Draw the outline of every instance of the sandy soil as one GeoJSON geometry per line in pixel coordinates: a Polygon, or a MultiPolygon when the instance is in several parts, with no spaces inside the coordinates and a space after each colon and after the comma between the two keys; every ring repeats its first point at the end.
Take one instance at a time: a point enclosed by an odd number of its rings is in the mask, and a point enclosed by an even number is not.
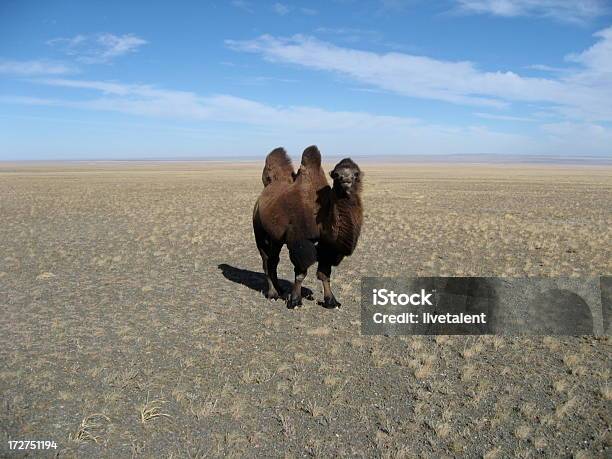
{"type": "MultiPolygon", "coordinates": [[[[332,312],[317,305],[323,295],[312,271],[304,284],[315,294],[300,310],[288,310],[282,301],[268,302],[260,292],[264,283],[250,222],[253,204],[261,188],[259,164],[190,163],[0,164],[0,456],[9,455],[8,440],[55,440],[59,448],[48,455],[121,457],[282,456],[478,457],[541,456],[609,457],[611,449],[611,344],[608,337],[361,337],[359,317],[360,277],[409,275],[566,276],[612,274],[612,168],[535,166],[389,165],[365,163],[365,227],[357,251],[334,272],[333,285],[343,307],[332,312]]],[[[286,280],[293,276],[285,249],[278,274],[286,280]]]]}

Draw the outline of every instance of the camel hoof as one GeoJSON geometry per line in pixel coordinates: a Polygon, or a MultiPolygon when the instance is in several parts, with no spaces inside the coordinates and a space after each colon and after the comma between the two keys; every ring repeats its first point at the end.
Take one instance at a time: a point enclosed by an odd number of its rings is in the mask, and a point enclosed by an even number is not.
{"type": "Polygon", "coordinates": [[[267,291],[265,295],[268,300],[276,300],[282,297],[275,291],[267,291]]]}
{"type": "Polygon", "coordinates": [[[333,309],[341,307],[341,303],[336,300],[336,298],[332,296],[333,297],[328,298],[324,298],[323,307],[327,308],[328,309],[333,309]]]}
{"type": "Polygon", "coordinates": [[[291,297],[289,297],[287,301],[287,307],[290,309],[295,309],[293,308],[298,307],[302,306],[302,298],[300,297],[295,297],[297,298],[291,297]]]}

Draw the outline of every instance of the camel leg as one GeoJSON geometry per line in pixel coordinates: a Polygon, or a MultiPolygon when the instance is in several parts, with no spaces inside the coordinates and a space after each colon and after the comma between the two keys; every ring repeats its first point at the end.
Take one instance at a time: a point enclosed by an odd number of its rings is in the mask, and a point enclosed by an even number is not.
{"type": "Polygon", "coordinates": [[[283,245],[272,245],[269,250],[267,272],[268,280],[268,284],[277,292],[279,296],[283,296],[283,293],[280,287],[277,274],[277,268],[279,261],[279,256],[282,246],[283,245]]]}
{"type": "Polygon", "coordinates": [[[286,244],[288,245],[290,259],[294,267],[295,279],[291,293],[287,301],[288,308],[292,308],[302,305],[301,286],[307,274],[308,268],[316,261],[317,257],[316,246],[312,241],[306,239],[303,239],[286,244]]]}
{"type": "Polygon", "coordinates": [[[319,262],[317,269],[317,278],[322,281],[323,288],[324,298],[323,306],[328,309],[339,308],[341,305],[341,303],[337,301],[331,289],[330,283],[331,269],[331,264],[324,261],[319,262]]]}
{"type": "Polygon", "coordinates": [[[326,244],[320,243],[317,248],[317,257],[319,261],[317,269],[317,278],[322,281],[324,296],[323,307],[330,309],[341,307],[341,304],[335,297],[331,289],[330,281],[332,266],[338,266],[344,257],[336,252],[335,250],[326,244]]]}
{"type": "Polygon", "coordinates": [[[267,288],[265,292],[265,296],[269,299],[278,299],[278,293],[275,288],[270,278],[268,264],[269,257],[264,249],[259,249],[262,260],[263,269],[266,277],[267,283],[267,288]]]}
{"type": "Polygon", "coordinates": [[[287,301],[287,307],[291,309],[295,308],[297,306],[302,306],[302,298],[301,293],[302,283],[306,276],[307,272],[301,272],[295,267],[295,279],[291,293],[287,301]]]}
{"type": "Polygon", "coordinates": [[[277,276],[277,267],[279,260],[280,246],[268,245],[265,248],[261,246],[259,250],[262,259],[263,269],[266,276],[267,284],[267,289],[264,295],[269,299],[276,299],[280,298],[280,289],[277,276]]]}

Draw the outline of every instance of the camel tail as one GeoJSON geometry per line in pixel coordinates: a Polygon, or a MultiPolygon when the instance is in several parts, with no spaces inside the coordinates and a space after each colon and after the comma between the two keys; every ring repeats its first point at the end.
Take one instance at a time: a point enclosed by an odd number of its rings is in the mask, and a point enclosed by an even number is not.
{"type": "Polygon", "coordinates": [[[297,272],[305,273],[309,267],[315,263],[317,259],[317,251],[314,243],[306,239],[296,240],[298,241],[289,242],[288,245],[290,259],[297,272]]]}

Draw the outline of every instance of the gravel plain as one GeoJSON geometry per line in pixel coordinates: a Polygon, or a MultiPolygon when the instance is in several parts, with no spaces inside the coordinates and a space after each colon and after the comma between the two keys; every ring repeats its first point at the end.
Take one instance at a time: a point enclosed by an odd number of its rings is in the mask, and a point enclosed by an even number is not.
{"type": "MultiPolygon", "coordinates": [[[[55,440],[58,449],[28,455],[70,457],[182,457],[227,456],[487,457],[611,457],[611,344],[608,336],[553,337],[449,336],[384,337],[360,335],[360,279],[365,276],[598,276],[612,273],[612,168],[541,165],[472,165],[363,163],[365,222],[358,249],[332,274],[332,285],[343,307],[332,311],[321,308],[322,291],[312,269],[304,284],[314,295],[301,309],[288,310],[282,301],[267,301],[261,292],[265,284],[251,228],[252,207],[261,189],[261,162],[257,162],[0,164],[0,456],[25,455],[8,451],[8,440],[55,440]]],[[[291,281],[293,270],[283,249],[278,276],[291,281]]]]}

